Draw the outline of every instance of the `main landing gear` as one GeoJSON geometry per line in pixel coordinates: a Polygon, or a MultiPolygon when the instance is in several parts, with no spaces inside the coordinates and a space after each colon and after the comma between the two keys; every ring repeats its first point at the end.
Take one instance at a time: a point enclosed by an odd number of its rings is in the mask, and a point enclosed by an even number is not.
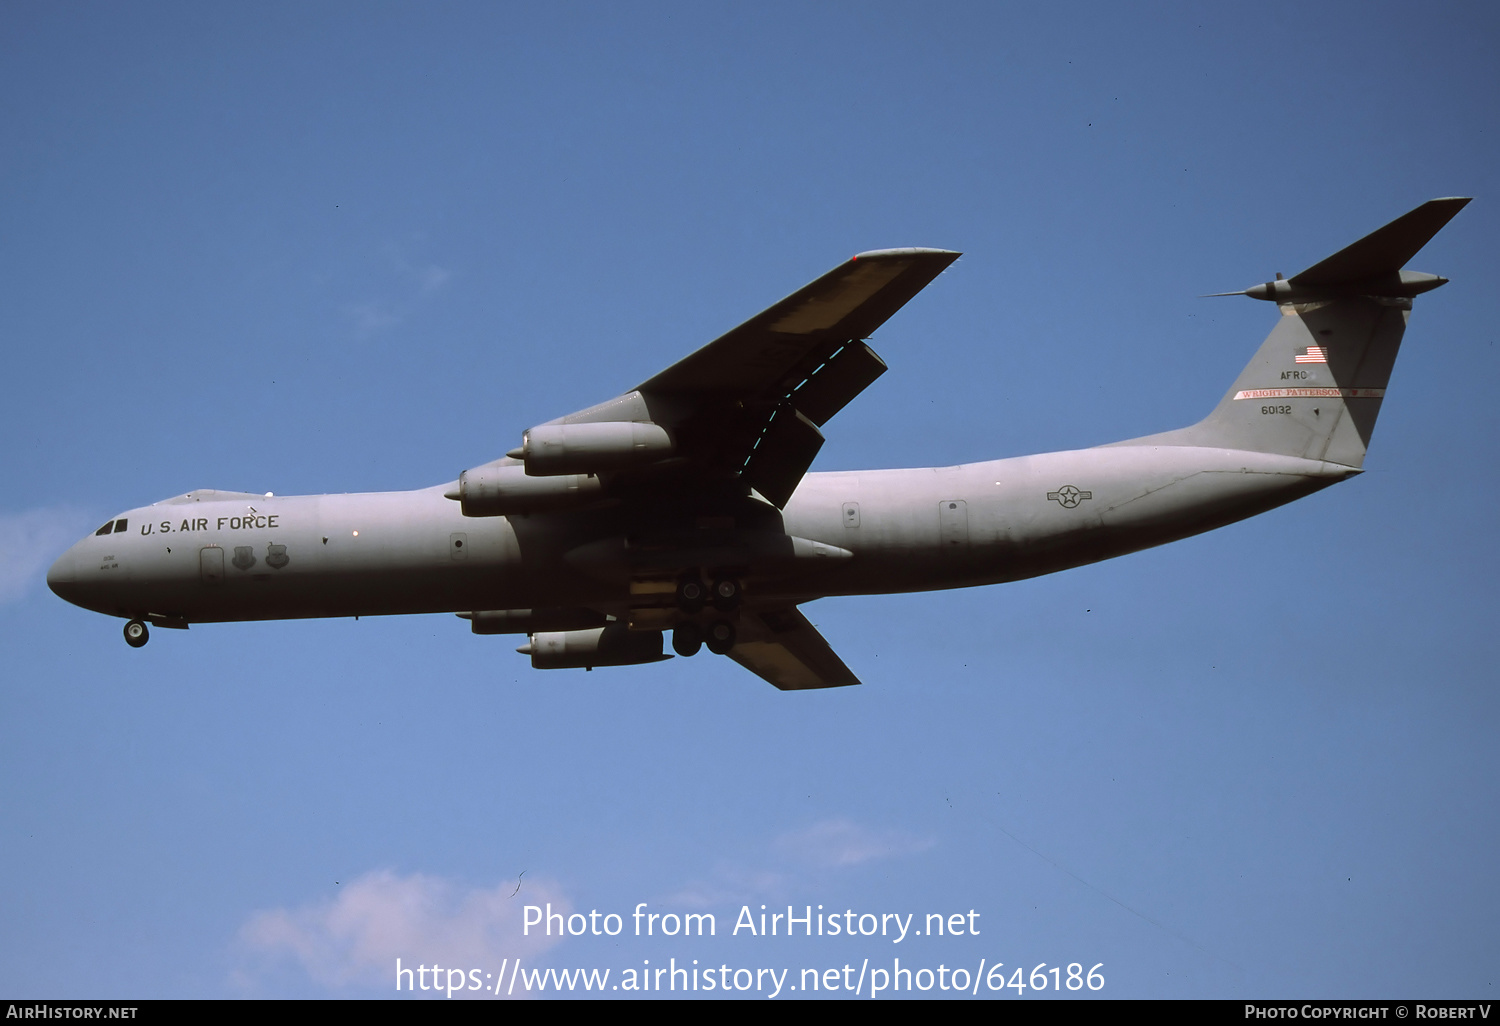
{"type": "Polygon", "coordinates": [[[698,653],[705,644],[709,651],[718,655],[726,655],[734,646],[737,634],[735,627],[730,621],[720,619],[710,623],[706,630],[697,623],[682,623],[673,629],[672,647],[677,654],[684,657],[690,657],[698,653]]]}
{"type": "Polygon", "coordinates": [[[672,640],[672,645],[674,652],[683,657],[690,657],[697,654],[703,644],[703,631],[696,623],[682,623],[673,629],[672,640]]]}
{"type": "Polygon", "coordinates": [[[709,605],[723,615],[710,618],[707,622],[687,621],[674,628],[672,642],[674,651],[685,658],[694,655],[705,645],[714,654],[725,655],[733,648],[736,640],[736,629],[731,616],[741,603],[743,595],[741,582],[733,576],[713,576],[711,584],[705,586],[703,574],[691,572],[679,579],[676,591],[677,606],[686,615],[696,617],[709,605]]]}
{"type": "Polygon", "coordinates": [[[706,602],[708,593],[701,580],[696,576],[686,576],[677,583],[676,598],[678,606],[684,613],[695,614],[702,610],[706,602]]]}
{"type": "Polygon", "coordinates": [[[145,645],[149,639],[149,633],[146,623],[138,619],[133,619],[124,626],[124,637],[127,644],[134,648],[139,648],[145,645]]]}
{"type": "Polygon", "coordinates": [[[730,612],[740,605],[742,598],[742,586],[739,580],[729,576],[715,577],[710,587],[705,587],[702,577],[695,573],[690,573],[679,579],[676,591],[677,604],[682,611],[691,615],[699,612],[708,604],[723,612],[730,612]]]}
{"type": "Polygon", "coordinates": [[[718,620],[709,625],[705,642],[710,652],[719,655],[727,655],[734,645],[736,638],[735,626],[726,620],[718,620]]]}

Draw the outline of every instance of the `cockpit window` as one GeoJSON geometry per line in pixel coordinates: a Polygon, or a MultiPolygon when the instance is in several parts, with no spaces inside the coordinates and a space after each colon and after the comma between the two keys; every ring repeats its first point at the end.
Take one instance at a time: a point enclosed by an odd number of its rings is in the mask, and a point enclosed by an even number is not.
{"type": "Polygon", "coordinates": [[[128,525],[128,520],[124,518],[114,521],[113,529],[114,533],[119,533],[125,531],[128,525]]]}
{"type": "Polygon", "coordinates": [[[110,521],[105,524],[95,532],[96,537],[110,534],[114,526],[114,522],[110,521]]]}

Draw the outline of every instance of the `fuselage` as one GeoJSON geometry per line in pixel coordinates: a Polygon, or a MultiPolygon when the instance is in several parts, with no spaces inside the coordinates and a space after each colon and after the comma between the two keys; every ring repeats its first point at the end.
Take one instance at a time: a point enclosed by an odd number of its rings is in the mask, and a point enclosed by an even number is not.
{"type": "Polygon", "coordinates": [[[918,591],[989,584],[1037,576],[1186,537],[1279,506],[1358,472],[1346,465],[1233,449],[1122,443],[1111,446],[936,468],[807,474],[783,511],[749,498],[755,516],[688,518],[639,543],[641,524],[608,505],[570,513],[465,518],[446,485],[406,492],[281,496],[201,491],[119,513],[104,532],[84,538],[60,557],[47,575],[50,587],[68,601],[102,613],[179,624],[250,620],[588,606],[615,617],[629,612],[640,577],[672,574],[682,561],[734,563],[745,580],[745,601],[806,601],[820,596],[918,591]]]}

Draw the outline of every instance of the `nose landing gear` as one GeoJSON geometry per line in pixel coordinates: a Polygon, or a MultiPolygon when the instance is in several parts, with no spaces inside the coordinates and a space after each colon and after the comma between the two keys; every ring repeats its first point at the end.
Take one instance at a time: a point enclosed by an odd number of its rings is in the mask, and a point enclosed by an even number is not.
{"type": "Polygon", "coordinates": [[[149,639],[149,632],[146,624],[142,620],[133,619],[124,626],[124,637],[127,644],[134,648],[139,648],[145,645],[149,639]]]}

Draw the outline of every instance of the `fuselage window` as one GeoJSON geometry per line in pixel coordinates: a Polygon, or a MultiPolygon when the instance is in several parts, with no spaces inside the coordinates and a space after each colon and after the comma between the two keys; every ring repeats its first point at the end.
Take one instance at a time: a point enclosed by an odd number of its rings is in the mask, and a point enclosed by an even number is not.
{"type": "Polygon", "coordinates": [[[114,533],[119,533],[124,531],[127,529],[128,523],[127,519],[121,519],[115,521],[113,529],[114,533]]]}

